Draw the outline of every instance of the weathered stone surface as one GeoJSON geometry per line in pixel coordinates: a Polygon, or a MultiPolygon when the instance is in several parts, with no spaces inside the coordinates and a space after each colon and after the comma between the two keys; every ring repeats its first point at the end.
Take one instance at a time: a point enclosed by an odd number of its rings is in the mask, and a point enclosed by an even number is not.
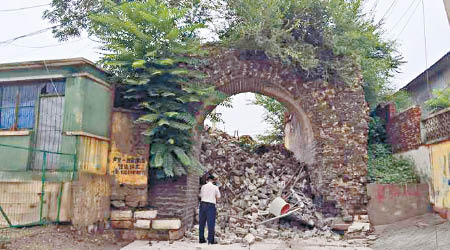
{"type": "Polygon", "coordinates": [[[152,228],[156,230],[168,230],[172,229],[173,230],[180,229],[181,227],[181,220],[179,219],[156,219],[152,221],[152,228]]]}
{"type": "Polygon", "coordinates": [[[333,230],[343,231],[347,231],[347,230],[350,226],[352,224],[340,223],[335,223],[337,224],[333,224],[332,227],[333,230]]]}
{"type": "Polygon", "coordinates": [[[142,211],[135,211],[134,215],[135,219],[155,219],[157,216],[157,210],[144,210],[142,211]]]}
{"type": "Polygon", "coordinates": [[[254,243],[256,239],[254,235],[252,234],[248,234],[244,237],[243,241],[245,244],[250,245],[254,243]]]}
{"type": "Polygon", "coordinates": [[[133,212],[130,210],[112,210],[111,213],[111,220],[119,221],[120,220],[129,220],[131,221],[133,217],[133,212]]]}
{"type": "Polygon", "coordinates": [[[136,228],[145,229],[150,229],[151,227],[151,220],[136,220],[134,224],[135,229],[136,228]]]}
{"type": "Polygon", "coordinates": [[[111,221],[111,227],[115,229],[131,229],[133,228],[133,224],[132,221],[129,221],[123,220],[121,221],[111,221]]]}
{"type": "Polygon", "coordinates": [[[112,200],[111,203],[112,206],[116,208],[124,208],[126,206],[125,202],[124,202],[121,200],[112,200]]]}
{"type": "Polygon", "coordinates": [[[370,230],[370,223],[358,222],[353,222],[349,228],[348,226],[348,233],[357,232],[365,232],[370,230]]]}
{"type": "MultiPolygon", "coordinates": [[[[290,114],[287,120],[293,129],[289,135],[287,146],[299,160],[312,166],[308,168],[312,191],[326,209],[325,213],[338,213],[342,216],[367,213],[367,195],[364,187],[366,182],[367,164],[368,107],[365,101],[362,85],[362,78],[356,65],[353,77],[349,82],[343,82],[337,78],[331,79],[327,82],[320,79],[308,79],[309,75],[293,67],[288,66],[278,61],[270,59],[261,51],[219,50],[211,54],[210,63],[204,70],[209,76],[208,81],[226,94],[231,95],[247,92],[259,93],[276,99],[285,104],[290,114]]],[[[202,122],[206,115],[215,107],[208,107],[198,114],[198,120],[202,122]]]]}

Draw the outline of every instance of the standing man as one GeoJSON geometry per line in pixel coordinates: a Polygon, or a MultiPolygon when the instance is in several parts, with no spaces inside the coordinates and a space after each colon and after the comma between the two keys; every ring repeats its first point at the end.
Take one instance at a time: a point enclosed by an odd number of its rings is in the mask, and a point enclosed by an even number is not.
{"type": "Polygon", "coordinates": [[[201,203],[200,201],[199,216],[199,243],[206,243],[204,235],[205,222],[208,226],[208,244],[218,244],[214,240],[215,231],[216,207],[216,201],[221,197],[219,189],[216,185],[213,184],[215,178],[213,175],[209,175],[207,179],[207,183],[202,186],[200,193],[201,203]]]}

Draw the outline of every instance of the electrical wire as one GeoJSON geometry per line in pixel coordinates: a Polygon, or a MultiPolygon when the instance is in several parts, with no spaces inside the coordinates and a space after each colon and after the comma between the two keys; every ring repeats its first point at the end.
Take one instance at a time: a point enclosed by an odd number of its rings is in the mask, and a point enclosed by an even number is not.
{"type": "MultiPolygon", "coordinates": [[[[49,30],[51,30],[57,27],[62,26],[60,25],[56,25],[36,31],[28,34],[23,35],[6,40],[2,41],[0,41],[0,45],[9,44],[19,39],[20,39],[32,36],[43,33],[49,30]]],[[[128,1],[124,1],[106,9],[112,9],[120,6],[126,3],[128,3],[128,1]]],[[[95,13],[97,12],[92,12],[95,13]]],[[[48,3],[47,5],[49,5],[48,3]]]]}
{"type": "Polygon", "coordinates": [[[417,9],[421,2],[419,1],[418,3],[411,14],[407,20],[407,21],[401,30],[395,38],[396,41],[401,35],[408,25],[412,17],[412,15],[413,17],[417,9]]]}
{"type": "Polygon", "coordinates": [[[413,0],[415,1],[411,1],[411,3],[406,10],[402,15],[392,27],[390,30],[390,32],[394,30],[396,27],[403,19],[409,11],[413,5],[419,1],[421,0],[413,0]]]}
{"type": "Polygon", "coordinates": [[[429,96],[429,98],[432,98],[432,95],[431,90],[429,84],[429,76],[428,63],[427,44],[426,30],[425,13],[425,9],[424,2],[423,0],[421,1],[422,5],[422,13],[423,27],[424,45],[425,63],[426,79],[426,83],[429,96]]]}
{"type": "Polygon", "coordinates": [[[56,25],[54,26],[53,26],[36,31],[23,35],[10,39],[2,41],[0,41],[0,45],[9,44],[10,44],[15,41],[19,39],[20,39],[36,35],[40,34],[57,27],[61,25],[56,25]]]}
{"type": "Polygon", "coordinates": [[[63,43],[50,45],[40,46],[29,46],[19,45],[12,43],[10,45],[18,47],[34,49],[45,48],[61,46],[68,44],[70,44],[78,42],[87,38],[81,38],[74,41],[63,43]]]}
{"type": "Polygon", "coordinates": [[[31,6],[19,8],[11,9],[6,9],[0,10],[0,12],[9,12],[18,11],[30,9],[35,8],[46,6],[50,5],[49,2],[48,4],[44,4],[31,6]]]}
{"type": "Polygon", "coordinates": [[[380,20],[381,23],[383,19],[384,21],[384,18],[389,16],[388,14],[397,1],[398,0],[393,0],[391,4],[387,10],[383,15],[381,19],[380,20]]]}

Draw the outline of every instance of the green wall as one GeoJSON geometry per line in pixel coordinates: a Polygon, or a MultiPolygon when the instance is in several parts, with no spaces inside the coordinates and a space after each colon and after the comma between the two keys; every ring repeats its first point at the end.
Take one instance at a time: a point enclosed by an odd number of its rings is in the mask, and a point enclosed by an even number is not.
{"type": "MultiPolygon", "coordinates": [[[[64,75],[66,80],[66,86],[63,123],[63,132],[84,132],[105,137],[109,137],[110,119],[110,115],[112,111],[112,90],[98,82],[86,77],[72,75],[78,73],[88,73],[102,80],[106,79],[105,73],[87,64],[65,66],[49,67],[49,73],[46,69],[38,68],[0,70],[0,79],[21,77],[23,78],[57,74],[64,75]]],[[[8,148],[0,146],[0,180],[20,178],[35,179],[31,172],[26,172],[31,154],[27,150],[8,148]]],[[[10,145],[28,148],[33,146],[32,142],[34,137],[32,130],[30,136],[0,136],[0,144],[10,145]]],[[[61,152],[72,154],[76,153],[77,141],[77,136],[71,136],[63,135],[62,139],[61,152]]],[[[65,173],[54,173],[57,175],[66,175],[70,176],[65,173]]],[[[20,62],[17,66],[21,66],[20,62]]]]}
{"type": "MultiPolygon", "coordinates": [[[[0,146],[0,171],[26,171],[27,169],[30,152],[29,150],[15,148],[4,146],[0,146]]],[[[31,136],[0,136],[0,144],[29,148],[31,140],[31,136]]]]}
{"type": "Polygon", "coordinates": [[[101,136],[105,137],[109,137],[110,119],[111,112],[112,106],[112,94],[111,90],[104,86],[86,79],[83,86],[84,93],[83,112],[83,116],[82,131],[101,136]]]}

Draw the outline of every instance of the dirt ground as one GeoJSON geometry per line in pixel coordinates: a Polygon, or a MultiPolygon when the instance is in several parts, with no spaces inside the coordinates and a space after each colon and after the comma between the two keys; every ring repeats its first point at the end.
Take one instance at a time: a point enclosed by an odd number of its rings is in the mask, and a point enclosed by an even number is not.
{"type": "Polygon", "coordinates": [[[49,225],[47,226],[42,226],[14,229],[0,229],[0,249],[23,250],[104,250],[117,250],[122,248],[128,242],[117,242],[112,233],[107,231],[103,234],[94,235],[85,233],[81,233],[70,226],[65,226],[49,225]]]}

